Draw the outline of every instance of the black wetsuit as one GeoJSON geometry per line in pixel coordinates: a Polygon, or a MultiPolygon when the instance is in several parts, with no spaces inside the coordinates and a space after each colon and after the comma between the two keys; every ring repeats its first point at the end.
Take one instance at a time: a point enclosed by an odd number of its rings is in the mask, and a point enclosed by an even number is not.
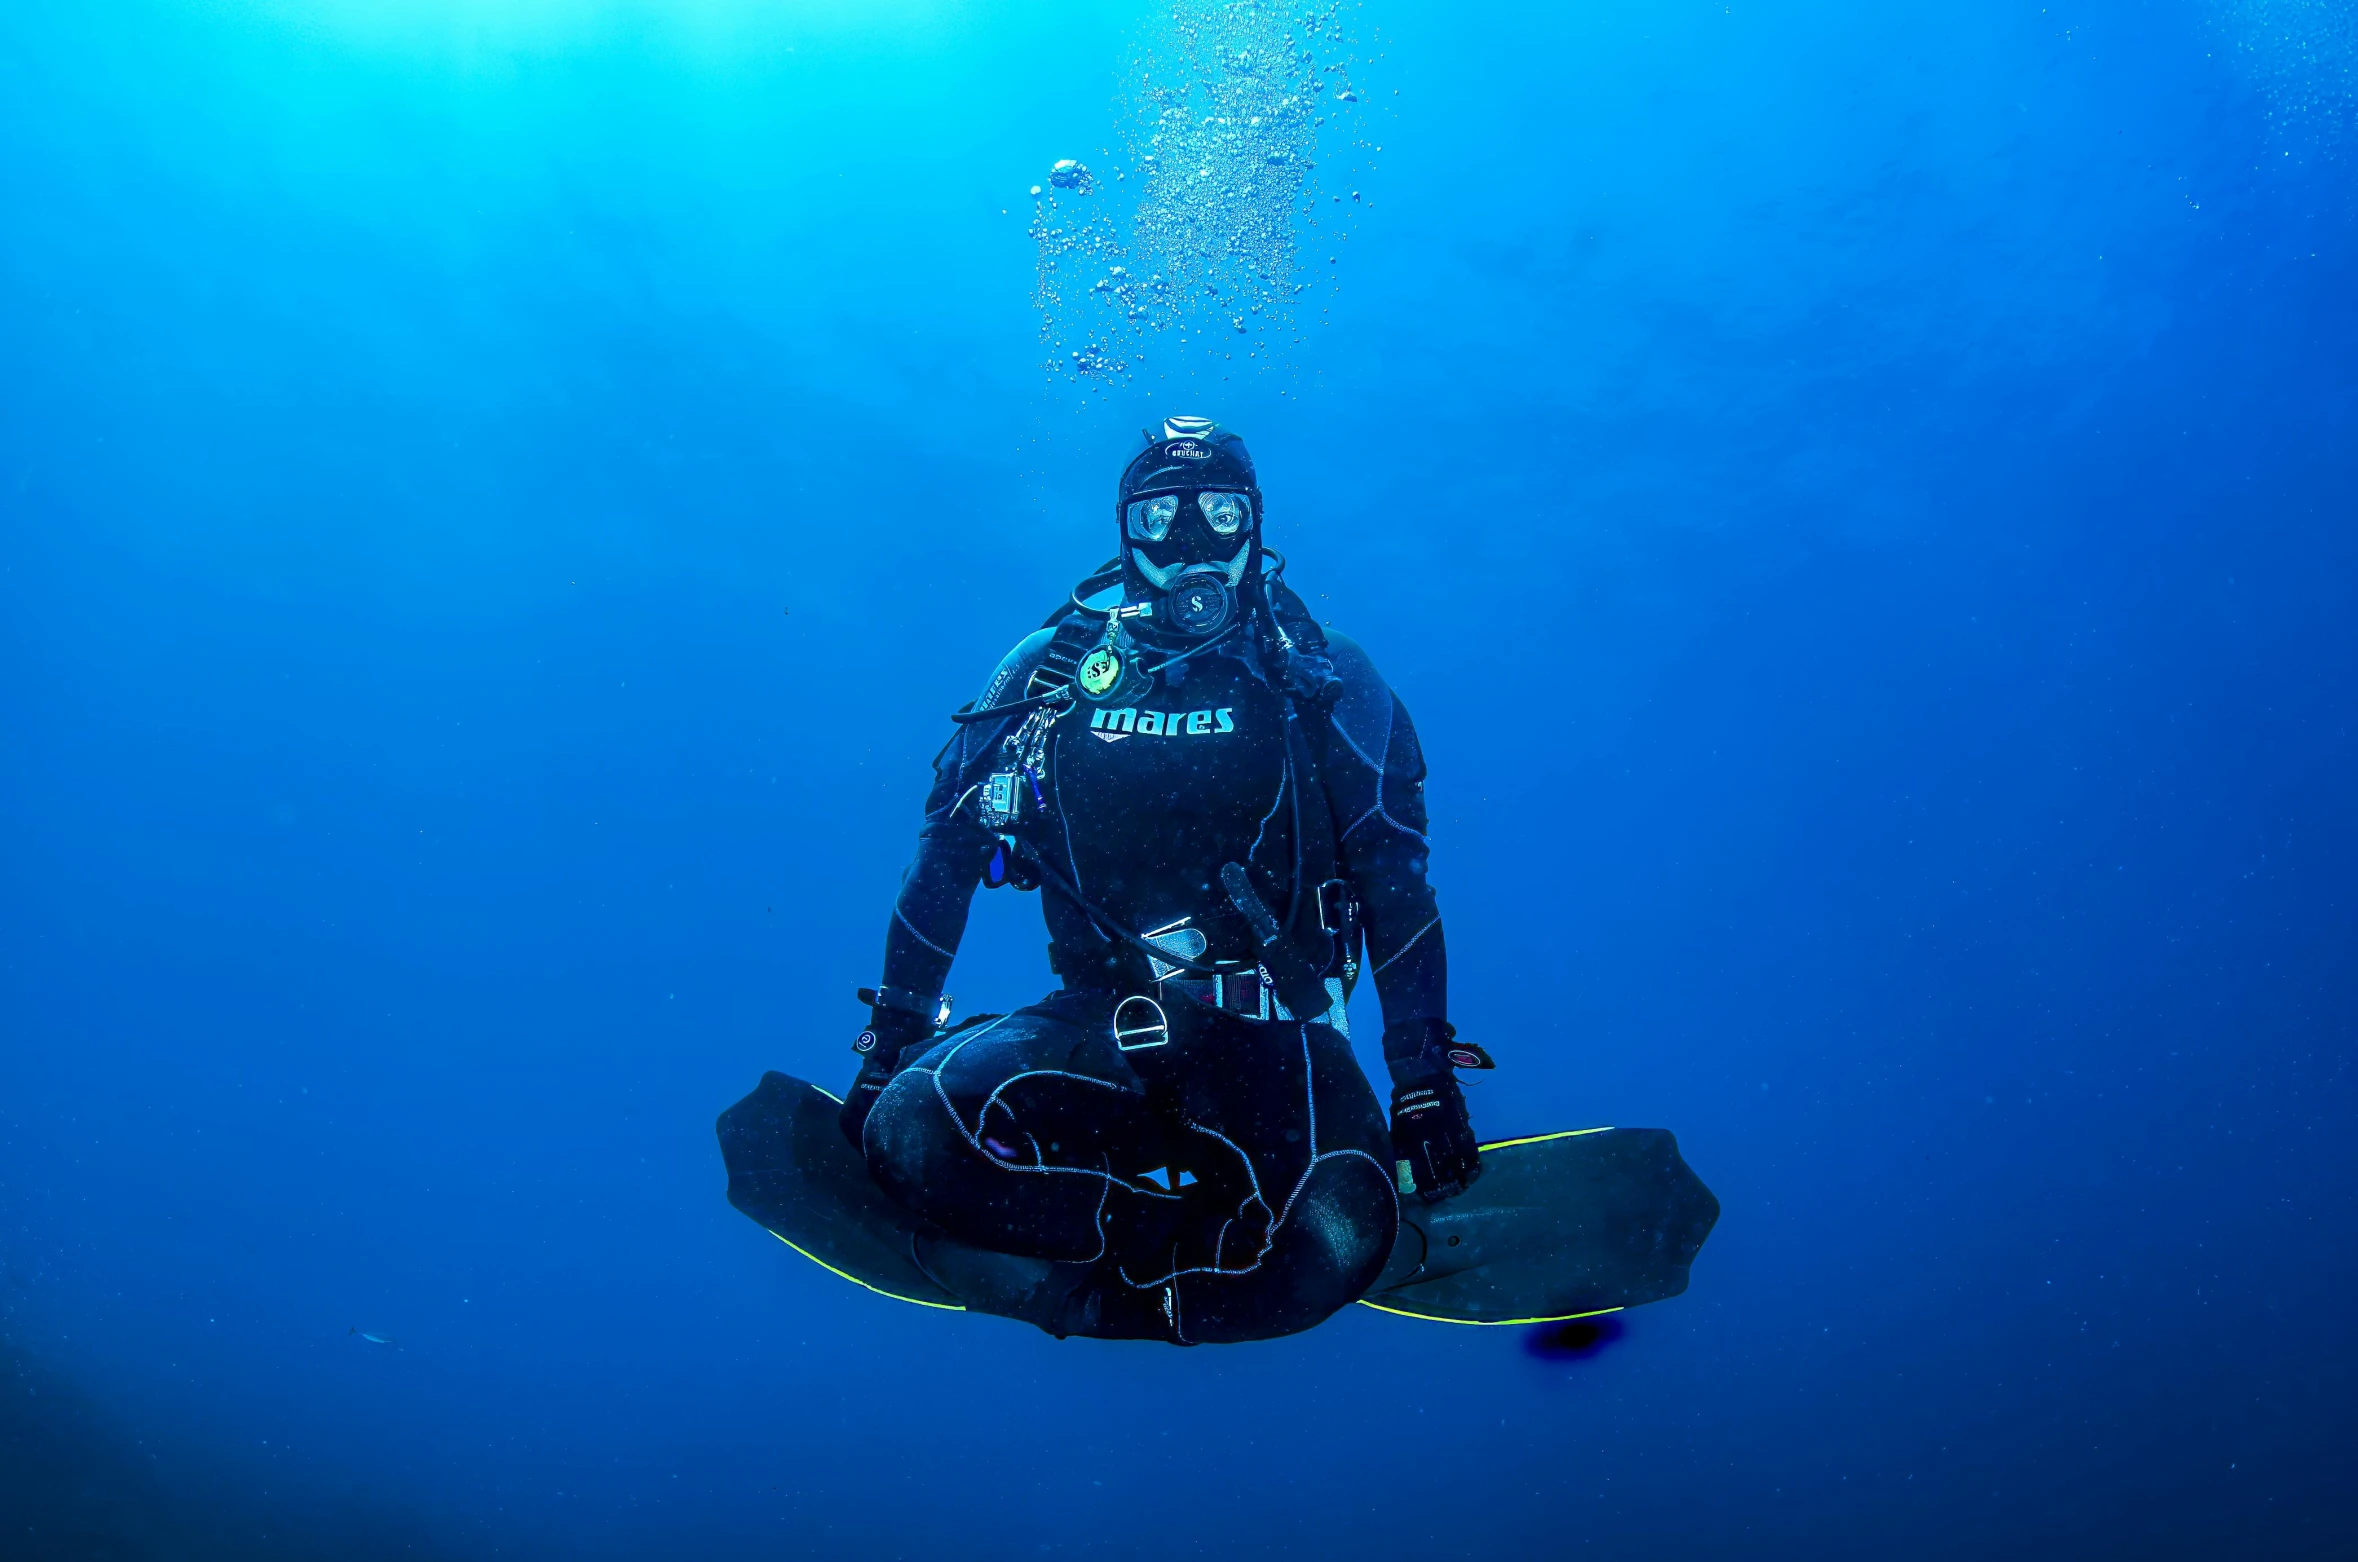
{"type": "MultiPolygon", "coordinates": [[[[886,985],[918,995],[941,992],[977,885],[1003,871],[1039,882],[1061,991],[1015,1014],[974,1021],[908,1053],[868,1117],[862,1144],[874,1176],[895,1198],[969,1245],[1046,1261],[1053,1278],[1008,1311],[1058,1333],[1210,1342],[1269,1337],[1310,1327],[1360,1295],[1384,1264],[1399,1213],[1385,1114],[1346,1041],[1344,1003],[1365,954],[1388,1022],[1446,1017],[1446,956],[1427,867],[1422,759],[1407,712],[1354,643],[1321,635],[1289,591],[1275,584],[1232,631],[1197,650],[1124,640],[1134,674],[1106,699],[1039,704],[963,726],[940,756],[917,856],[904,878],[888,937],[886,985]],[[1260,928],[1222,875],[1232,863],[1259,896],[1260,928]]],[[[1103,638],[1104,617],[1076,615],[1021,642],[996,671],[974,709],[996,710],[1069,683],[1073,648],[1103,638]]]]}

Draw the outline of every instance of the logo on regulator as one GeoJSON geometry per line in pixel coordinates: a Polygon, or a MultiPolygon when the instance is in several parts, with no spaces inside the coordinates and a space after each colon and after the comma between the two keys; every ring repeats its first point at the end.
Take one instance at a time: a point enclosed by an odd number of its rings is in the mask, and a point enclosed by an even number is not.
{"type": "Polygon", "coordinates": [[[1076,676],[1083,691],[1092,697],[1103,695],[1119,682],[1123,671],[1121,656],[1109,646],[1099,646],[1088,653],[1079,663],[1076,676]]]}

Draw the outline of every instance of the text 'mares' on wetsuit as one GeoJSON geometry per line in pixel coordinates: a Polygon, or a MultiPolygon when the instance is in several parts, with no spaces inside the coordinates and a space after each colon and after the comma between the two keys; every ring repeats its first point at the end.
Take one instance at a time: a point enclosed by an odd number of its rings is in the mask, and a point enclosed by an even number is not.
{"type": "Polygon", "coordinates": [[[1243,442],[1202,419],[1171,418],[1126,467],[1115,500],[1122,552],[1001,662],[939,756],[915,859],[904,876],[843,1122],[879,1184],[899,1202],[971,1246],[1043,1261],[1048,1279],[1007,1310],[1055,1333],[1210,1342],[1270,1337],[1310,1327],[1359,1296],[1380,1272],[1396,1233],[1400,1194],[1447,1197],[1479,1175],[1479,1157],[1453,1068],[1490,1065],[1446,1023],[1446,947],[1427,868],[1424,763],[1408,713],[1356,644],[1321,632],[1261,544],[1262,498],[1243,442]],[[977,886],[1038,890],[1061,989],[1031,1007],[942,1029],[942,993],[977,886]],[[1390,1123],[1348,1049],[1345,1004],[1365,962],[1386,1016],[1384,1051],[1394,1084],[1390,1123]]]}

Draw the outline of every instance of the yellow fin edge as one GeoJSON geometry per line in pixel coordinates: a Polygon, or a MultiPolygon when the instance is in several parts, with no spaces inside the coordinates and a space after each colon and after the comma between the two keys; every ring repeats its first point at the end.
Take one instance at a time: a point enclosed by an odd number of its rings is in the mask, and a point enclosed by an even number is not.
{"type": "Polygon", "coordinates": [[[1599,1316],[1626,1310],[1622,1305],[1570,1314],[1493,1320],[1456,1319],[1409,1311],[1362,1298],[1356,1304],[1383,1313],[1425,1321],[1480,1327],[1497,1327],[1540,1324],[1567,1321],[1599,1316]]]}
{"type": "Polygon", "coordinates": [[[963,1305],[941,1303],[907,1296],[884,1289],[827,1263],[775,1231],[770,1231],[771,1235],[797,1253],[830,1273],[882,1296],[919,1306],[940,1310],[967,1311],[963,1305]]]}
{"type": "MultiPolygon", "coordinates": [[[[963,1305],[940,1303],[918,1298],[904,1296],[875,1285],[825,1262],[772,1229],[769,1234],[800,1255],[827,1271],[877,1294],[914,1305],[942,1310],[967,1311],[963,1305]]],[[[842,1098],[815,1085],[811,1087],[830,1100],[841,1104],[842,1098]]]]}
{"type": "Polygon", "coordinates": [[[1614,1131],[1612,1125],[1517,1138],[1498,1142],[1479,1144],[1478,1149],[1484,1152],[1566,1138],[1585,1136],[1614,1131]]]}
{"type": "MultiPolygon", "coordinates": [[[[1561,1315],[1494,1320],[1473,1320],[1448,1318],[1400,1309],[1362,1298],[1356,1304],[1387,1314],[1427,1321],[1482,1327],[1527,1325],[1577,1320],[1626,1310],[1619,1306],[1561,1315]]],[[[1578,1137],[1613,1131],[1612,1125],[1565,1131],[1482,1144],[1478,1148],[1484,1152],[1565,1138],[1578,1137]]]]}

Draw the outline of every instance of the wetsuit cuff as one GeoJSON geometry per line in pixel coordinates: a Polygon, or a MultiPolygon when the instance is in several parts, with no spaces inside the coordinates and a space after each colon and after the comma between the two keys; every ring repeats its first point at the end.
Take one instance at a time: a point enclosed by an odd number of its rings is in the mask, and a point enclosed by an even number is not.
{"type": "Polygon", "coordinates": [[[1394,1084],[1403,1086],[1426,1084],[1443,1077],[1454,1077],[1448,1051],[1457,1029],[1443,1018],[1421,1017],[1389,1023],[1383,1034],[1383,1054],[1394,1084]]]}
{"type": "Polygon", "coordinates": [[[931,1023],[901,1010],[875,1005],[871,1007],[870,1021],[854,1042],[853,1050],[868,1063],[889,1072],[896,1067],[904,1050],[929,1040],[934,1029],[931,1023]]]}
{"type": "Polygon", "coordinates": [[[885,985],[872,989],[863,987],[857,991],[857,999],[877,1009],[895,1011],[927,1021],[938,1021],[942,1000],[938,995],[930,996],[915,991],[885,985]]]}

